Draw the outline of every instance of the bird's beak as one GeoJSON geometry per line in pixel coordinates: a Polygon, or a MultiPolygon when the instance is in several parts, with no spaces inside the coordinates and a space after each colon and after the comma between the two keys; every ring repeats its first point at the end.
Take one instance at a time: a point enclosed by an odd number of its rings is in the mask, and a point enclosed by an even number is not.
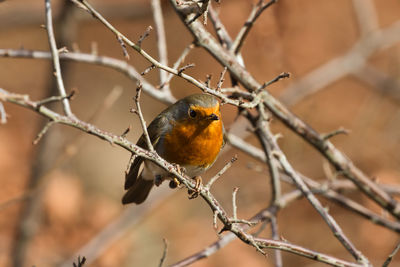
{"type": "Polygon", "coordinates": [[[213,113],[207,117],[208,119],[212,121],[217,120],[219,120],[219,117],[215,114],[213,113]]]}

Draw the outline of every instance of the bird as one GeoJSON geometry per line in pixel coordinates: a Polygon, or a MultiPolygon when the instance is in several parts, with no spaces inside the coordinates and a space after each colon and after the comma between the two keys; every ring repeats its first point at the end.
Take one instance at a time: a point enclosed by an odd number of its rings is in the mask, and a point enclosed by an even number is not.
{"type": "MultiPolygon", "coordinates": [[[[161,112],[149,125],[147,129],[151,144],[159,155],[170,163],[178,165],[186,175],[192,178],[199,178],[199,175],[207,170],[213,165],[225,143],[224,136],[224,127],[221,119],[220,104],[216,97],[210,94],[203,93],[190,95],[181,99],[161,112]]],[[[177,180],[165,170],[152,161],[143,159],[142,157],[136,157],[126,174],[124,187],[126,191],[122,199],[123,204],[133,203],[140,204],[145,201],[154,185],[158,186],[165,180],[170,180],[170,187],[173,188],[177,186],[177,180]]],[[[143,148],[148,149],[145,137],[143,133],[138,140],[136,145],[143,148]]]]}

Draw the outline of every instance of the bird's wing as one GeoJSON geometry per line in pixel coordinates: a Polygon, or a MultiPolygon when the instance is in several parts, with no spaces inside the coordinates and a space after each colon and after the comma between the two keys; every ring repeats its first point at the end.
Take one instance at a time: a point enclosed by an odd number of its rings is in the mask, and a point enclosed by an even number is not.
{"type": "Polygon", "coordinates": [[[223,138],[223,142],[221,148],[222,149],[224,147],[228,140],[226,133],[226,131],[224,126],[222,123],[223,138]]]}
{"type": "MultiPolygon", "coordinates": [[[[150,124],[147,129],[153,147],[155,147],[159,141],[162,134],[164,134],[169,124],[169,120],[163,114],[159,114],[150,124]]],[[[130,168],[130,169],[125,179],[125,184],[124,188],[129,189],[136,182],[143,159],[142,157],[136,157],[130,168]]],[[[142,134],[138,141],[136,145],[141,147],[147,149],[147,145],[146,143],[145,136],[142,134]]]]}

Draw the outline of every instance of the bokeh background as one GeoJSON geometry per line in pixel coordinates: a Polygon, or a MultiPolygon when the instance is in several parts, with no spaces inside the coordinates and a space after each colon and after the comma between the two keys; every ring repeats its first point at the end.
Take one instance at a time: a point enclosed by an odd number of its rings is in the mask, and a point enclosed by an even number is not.
{"type": "MultiPolygon", "coordinates": [[[[123,207],[119,202],[123,192],[124,173],[130,154],[96,138],[61,125],[52,127],[45,138],[35,147],[32,142],[45,121],[33,112],[5,103],[9,121],[0,128],[0,266],[12,266],[16,246],[23,246],[27,255],[22,266],[55,266],[64,263],[71,267],[76,254],[83,252],[93,266],[158,266],[164,248],[163,237],[169,242],[166,264],[171,264],[205,247],[217,239],[212,223],[212,214],[202,199],[188,200],[185,190],[171,191],[164,186],[153,191],[148,205],[123,207]],[[28,230],[25,239],[17,235],[22,223],[28,230]],[[36,190],[26,190],[33,184],[36,190]],[[23,209],[27,203],[30,210],[23,209]]],[[[324,71],[322,66],[340,60],[358,45],[372,33],[398,25],[400,20],[400,2],[396,0],[355,1],[280,0],[261,15],[245,42],[242,53],[247,68],[259,82],[269,81],[283,71],[292,73],[291,78],[279,82],[268,88],[271,93],[286,102],[298,116],[320,132],[326,133],[344,126],[351,134],[336,137],[331,141],[369,175],[384,183],[399,184],[400,168],[400,79],[400,42],[390,40],[367,55],[365,66],[337,75],[356,62],[351,61],[324,71]],[[309,87],[316,87],[316,92],[306,96],[300,95],[309,87]]],[[[132,124],[128,138],[134,142],[141,133],[137,118],[129,112],[136,87],[136,83],[114,70],[92,65],[68,62],[62,65],[66,89],[77,88],[79,93],[72,102],[72,109],[80,119],[89,120],[102,129],[115,133],[121,133],[132,124]],[[111,106],[104,105],[105,99],[110,99],[110,92],[117,97],[111,106]]],[[[238,154],[238,161],[215,185],[212,191],[230,213],[232,189],[238,186],[238,214],[246,219],[267,205],[270,197],[268,171],[264,165],[227,145],[215,166],[203,178],[212,177],[233,155],[238,154]]],[[[57,34],[58,46],[123,59],[121,48],[114,36],[98,22],[84,12],[61,0],[52,2],[57,34]]],[[[0,2],[0,48],[49,50],[46,32],[41,26],[44,22],[44,1],[8,0],[0,2]]],[[[278,216],[279,232],[283,238],[305,247],[346,259],[351,259],[307,201],[300,200],[281,211],[278,216]]],[[[331,203],[321,199],[352,241],[375,264],[381,264],[400,239],[398,234],[373,224],[331,203]]],[[[54,86],[51,65],[48,60],[0,58],[0,87],[13,92],[30,94],[33,99],[45,98],[54,86]]],[[[92,4],[123,33],[134,41],[153,23],[150,0],[92,0],[92,4]]],[[[271,122],[275,133],[282,133],[281,146],[296,169],[317,180],[327,178],[324,170],[325,160],[307,144],[276,121],[271,122]]],[[[273,266],[271,250],[267,259],[239,241],[235,241],[208,259],[197,262],[192,266],[273,266]]],[[[192,39],[167,1],[162,1],[167,39],[170,66],[192,39]]],[[[216,8],[229,33],[235,37],[256,1],[223,0],[216,8]]],[[[214,85],[222,67],[201,49],[195,48],[184,62],[197,64],[186,72],[203,81],[208,73],[214,75],[214,85]]],[[[166,106],[144,94],[141,98],[145,119],[149,121],[166,106]]],[[[184,81],[174,78],[171,85],[173,95],[178,98],[200,91],[184,81]]],[[[284,252],[284,266],[318,266],[322,265],[284,252]]],[[[228,130],[236,117],[236,109],[226,105],[222,109],[225,126],[228,130]]],[[[150,65],[129,48],[131,63],[141,72],[150,65]]],[[[156,39],[153,31],[142,47],[152,55],[157,55],[156,39]]],[[[379,213],[378,207],[357,193],[349,196],[379,213]]],[[[154,70],[145,76],[154,85],[158,85],[158,71],[154,70]]],[[[257,140],[250,136],[246,140],[257,146],[257,140]]],[[[244,123],[238,126],[245,133],[248,126],[244,123]]],[[[398,255],[392,266],[400,264],[398,255]]],[[[269,237],[267,228],[262,236],[269,237]]],[[[230,86],[227,78],[224,86],[230,86]]]]}

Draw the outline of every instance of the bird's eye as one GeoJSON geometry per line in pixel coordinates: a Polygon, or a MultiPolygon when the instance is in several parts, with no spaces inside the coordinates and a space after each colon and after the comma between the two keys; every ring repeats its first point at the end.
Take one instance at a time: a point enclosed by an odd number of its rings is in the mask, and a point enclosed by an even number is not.
{"type": "Polygon", "coordinates": [[[194,118],[194,116],[195,118],[197,114],[196,111],[195,111],[192,109],[190,109],[189,112],[190,117],[194,118]]]}

